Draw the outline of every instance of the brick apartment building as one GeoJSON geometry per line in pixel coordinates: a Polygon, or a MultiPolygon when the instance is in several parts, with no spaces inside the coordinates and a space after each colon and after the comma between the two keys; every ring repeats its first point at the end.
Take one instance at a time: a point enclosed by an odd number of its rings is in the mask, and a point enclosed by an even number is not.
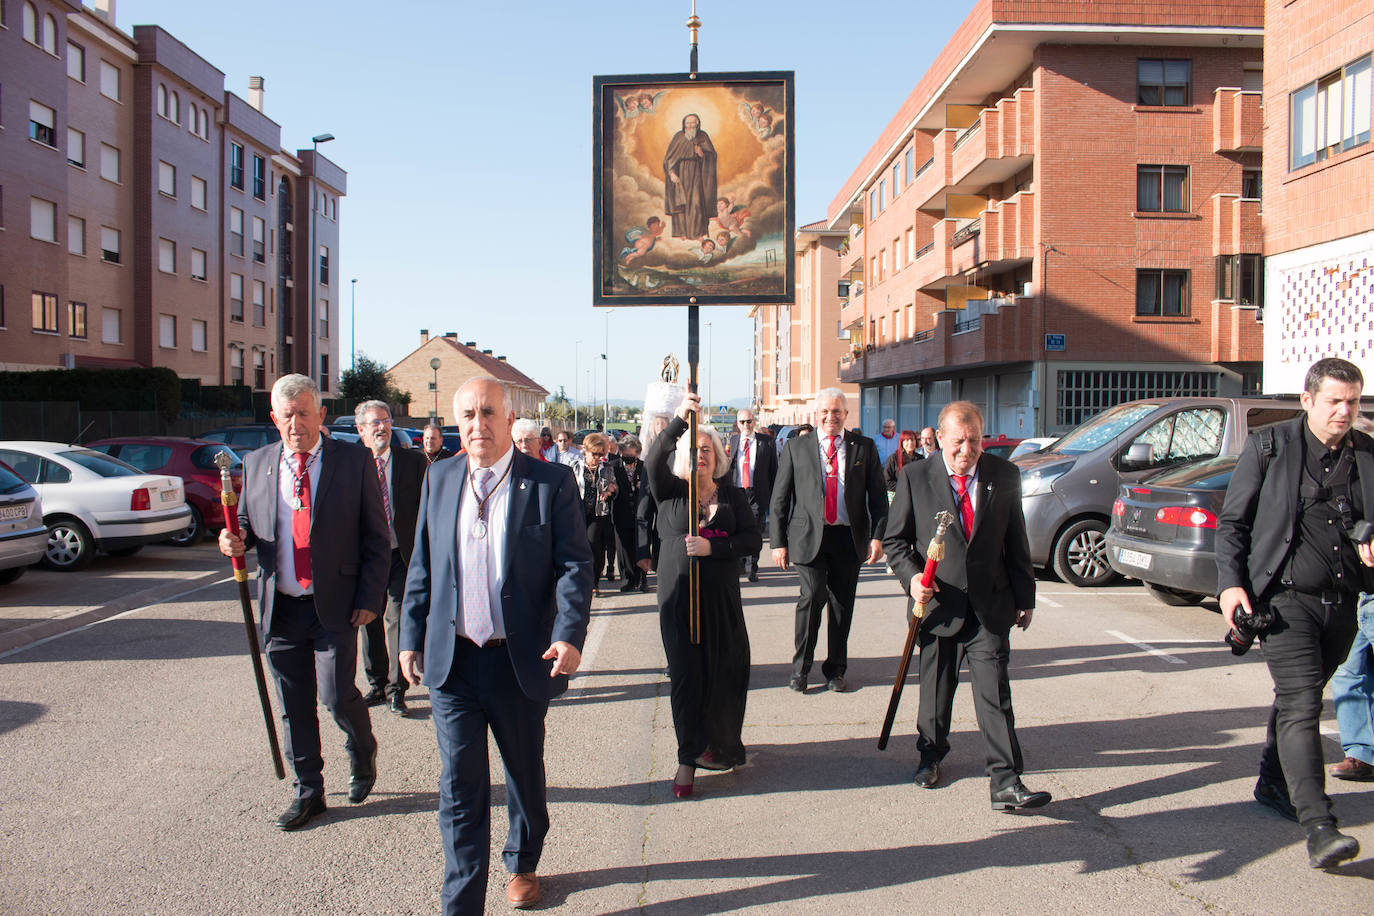
{"type": "Polygon", "coordinates": [[[136,26],[130,35],[114,26],[114,0],[99,0],[92,10],[73,0],[5,0],[0,5],[0,262],[0,370],[163,365],[206,384],[246,384],[261,390],[286,371],[311,372],[311,335],[317,332],[317,358],[313,373],[327,392],[337,389],[338,201],[346,192],[346,173],[312,149],[290,154],[280,148],[280,126],[263,113],[263,81],[254,76],[247,101],[224,89],[224,74],[158,26],[136,26]]]}
{"type": "Polygon", "coordinates": [[[459,342],[457,332],[451,332],[431,337],[427,329],[420,330],[420,346],[391,367],[387,374],[395,388],[412,394],[410,416],[436,416],[441,424],[458,422],[452,416],[453,396],[462,385],[472,378],[486,376],[497,379],[505,391],[511,408],[521,418],[538,419],[542,417],[542,407],[549,392],[509,363],[505,355],[494,355],[492,349],[478,349],[475,341],[459,342]],[[437,369],[431,364],[435,358],[440,362],[437,369]]]}
{"type": "Polygon", "coordinates": [[[961,396],[983,406],[990,433],[1023,436],[1065,430],[1109,405],[1141,396],[1238,393],[1259,389],[1263,296],[1260,224],[1263,10],[1262,0],[1162,3],[980,0],[834,198],[825,225],[850,234],[838,263],[842,331],[848,331],[853,354],[841,362],[840,379],[861,385],[862,427],[871,434],[889,416],[902,428],[932,424],[941,405],[961,396]]]}
{"type": "Polygon", "coordinates": [[[1371,138],[1371,54],[1374,49],[1374,9],[1368,0],[1270,0],[1266,3],[1264,172],[1267,176],[1263,218],[1267,305],[1264,329],[1264,390],[1268,393],[1300,392],[1306,369],[1318,358],[1335,355],[1354,360],[1365,374],[1367,395],[1374,387],[1374,145],[1371,138]]]}

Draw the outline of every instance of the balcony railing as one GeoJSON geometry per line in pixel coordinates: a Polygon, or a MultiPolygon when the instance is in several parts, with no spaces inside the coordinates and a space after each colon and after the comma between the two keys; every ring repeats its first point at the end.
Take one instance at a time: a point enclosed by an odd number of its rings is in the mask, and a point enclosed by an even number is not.
{"type": "Polygon", "coordinates": [[[953,149],[957,149],[982,127],[982,119],[980,118],[959,134],[955,140],[953,145],[953,149]]]}
{"type": "Polygon", "coordinates": [[[914,177],[918,178],[932,166],[934,162],[934,156],[928,159],[917,169],[914,177]]]}
{"type": "Polygon", "coordinates": [[[981,328],[982,318],[981,314],[973,317],[957,320],[954,322],[952,334],[958,334],[975,330],[981,328]]]}
{"type": "Polygon", "coordinates": [[[932,339],[934,335],[934,329],[926,329],[915,334],[910,338],[914,342],[922,342],[932,339]]]}
{"type": "Polygon", "coordinates": [[[916,251],[913,260],[918,259],[931,252],[934,248],[934,244],[932,241],[916,251]]]}
{"type": "Polygon", "coordinates": [[[950,242],[951,248],[958,247],[977,236],[981,231],[981,227],[982,223],[981,219],[974,219],[957,230],[952,236],[950,242]]]}

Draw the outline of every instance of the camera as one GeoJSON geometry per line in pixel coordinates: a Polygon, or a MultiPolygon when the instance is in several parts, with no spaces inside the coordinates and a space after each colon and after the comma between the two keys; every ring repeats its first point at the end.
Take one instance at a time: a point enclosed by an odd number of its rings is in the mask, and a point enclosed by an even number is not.
{"type": "Polygon", "coordinates": [[[1244,655],[1252,646],[1256,638],[1268,632],[1275,622],[1275,615],[1269,608],[1265,607],[1247,613],[1244,608],[1238,607],[1233,614],[1234,627],[1226,635],[1224,640],[1235,656],[1244,655]]]}
{"type": "Polygon", "coordinates": [[[1357,545],[1371,541],[1374,537],[1374,521],[1363,519],[1346,527],[1345,531],[1348,538],[1357,545]]]}

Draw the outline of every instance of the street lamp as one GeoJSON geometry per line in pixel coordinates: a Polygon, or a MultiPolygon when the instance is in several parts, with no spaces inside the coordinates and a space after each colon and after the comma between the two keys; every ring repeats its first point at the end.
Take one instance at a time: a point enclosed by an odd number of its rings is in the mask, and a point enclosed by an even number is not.
{"type": "Polygon", "coordinates": [[[437,407],[438,399],[437,373],[442,364],[438,357],[433,357],[429,364],[434,373],[433,392],[434,390],[434,403],[433,418],[437,424],[438,419],[437,407]]]}
{"type": "Polygon", "coordinates": [[[603,423],[606,430],[610,428],[609,415],[609,362],[608,358],[609,348],[609,316],[615,309],[605,309],[605,337],[604,350],[601,355],[604,362],[605,400],[603,406],[603,423]]]}
{"type": "Polygon", "coordinates": [[[714,408],[711,398],[712,392],[712,375],[713,363],[712,359],[713,347],[713,342],[712,323],[707,321],[706,325],[708,333],[708,370],[706,390],[706,401],[708,412],[713,414],[714,408]]]}
{"type": "Polygon", "coordinates": [[[574,421],[573,426],[574,430],[579,428],[577,408],[577,403],[580,390],[580,372],[579,365],[581,340],[576,340],[575,345],[574,393],[573,403],[574,421]]]}
{"type": "Polygon", "coordinates": [[[318,380],[318,343],[317,302],[318,294],[317,281],[318,259],[317,226],[318,198],[318,164],[317,153],[319,144],[329,142],[336,138],[332,133],[322,133],[312,137],[311,182],[312,198],[311,205],[310,256],[311,269],[310,296],[308,312],[310,324],[308,330],[310,368],[309,373],[311,378],[318,380]]]}
{"type": "Polygon", "coordinates": [[[351,327],[350,332],[352,353],[351,354],[351,367],[356,373],[356,288],[357,278],[351,279],[351,327]]]}

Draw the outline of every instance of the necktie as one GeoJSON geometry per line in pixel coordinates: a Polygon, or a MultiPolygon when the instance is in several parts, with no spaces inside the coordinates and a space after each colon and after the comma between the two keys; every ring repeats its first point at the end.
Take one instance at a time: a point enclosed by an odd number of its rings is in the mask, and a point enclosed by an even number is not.
{"type": "Polygon", "coordinates": [[[974,519],[974,512],[968,488],[970,477],[966,475],[953,475],[958,490],[960,515],[963,528],[966,538],[971,536],[974,519]]]}
{"type": "Polygon", "coordinates": [[[824,504],[825,522],[832,525],[836,523],[838,518],[838,484],[837,437],[829,436],[829,448],[826,460],[826,471],[824,497],[824,504]]]}
{"type": "Polygon", "coordinates": [[[296,478],[293,482],[294,492],[300,501],[301,508],[292,510],[292,530],[293,558],[297,583],[304,590],[312,589],[313,573],[310,549],[311,503],[310,481],[307,462],[309,456],[305,453],[294,453],[298,468],[296,478]]]}
{"type": "Polygon", "coordinates": [[[751,488],[751,474],[749,449],[750,439],[746,438],[742,440],[741,486],[743,490],[751,488]]]}
{"type": "MultiPolygon", "coordinates": [[[[473,537],[470,528],[459,533],[467,548],[463,553],[462,579],[463,583],[463,611],[464,627],[469,639],[479,646],[484,645],[494,633],[492,621],[488,588],[487,549],[486,539],[473,537]]],[[[478,502],[485,501],[492,474],[491,469],[479,468],[473,472],[478,502]]]]}
{"type": "Polygon", "coordinates": [[[393,522],[393,515],[385,469],[385,459],[381,457],[374,457],[380,486],[383,498],[389,531],[394,535],[393,522]]]}

